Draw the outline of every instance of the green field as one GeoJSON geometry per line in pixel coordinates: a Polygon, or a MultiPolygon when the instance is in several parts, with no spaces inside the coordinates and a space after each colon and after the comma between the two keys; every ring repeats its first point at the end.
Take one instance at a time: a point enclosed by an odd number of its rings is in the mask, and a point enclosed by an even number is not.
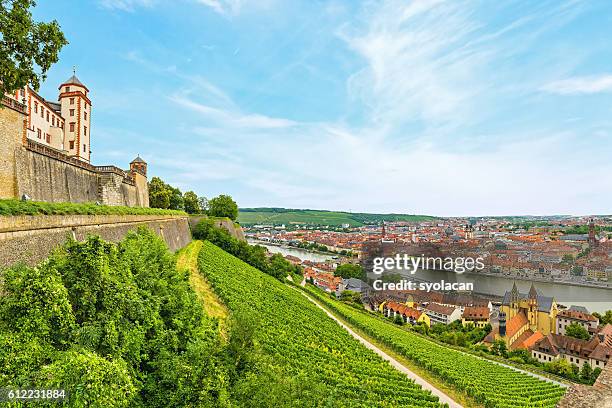
{"type": "Polygon", "coordinates": [[[380,214],[358,213],[319,210],[297,209],[273,208],[243,208],[239,210],[238,220],[242,225],[265,224],[273,224],[277,225],[284,224],[300,224],[319,225],[340,226],[343,224],[348,224],[353,227],[371,223],[378,223],[384,221],[400,221],[419,222],[436,220],[436,217],[421,215],[395,214],[380,214]]]}

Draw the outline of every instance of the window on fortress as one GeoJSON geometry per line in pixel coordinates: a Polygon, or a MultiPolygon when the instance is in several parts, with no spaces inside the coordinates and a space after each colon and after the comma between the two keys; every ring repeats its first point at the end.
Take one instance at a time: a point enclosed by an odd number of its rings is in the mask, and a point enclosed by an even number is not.
{"type": "Polygon", "coordinates": [[[49,122],[49,111],[47,111],[46,118],[47,122],[49,122]]]}
{"type": "Polygon", "coordinates": [[[37,135],[38,139],[41,139],[41,129],[37,129],[37,135]]]}
{"type": "Polygon", "coordinates": [[[70,124],[70,131],[73,132],[74,132],[75,124],[76,123],[72,122],[70,124]]]}
{"type": "Polygon", "coordinates": [[[53,115],[52,120],[52,126],[55,126],[55,118],[53,115]]]}
{"type": "Polygon", "coordinates": [[[83,152],[86,152],[86,144],[84,144],[83,147],[83,152]]]}
{"type": "Polygon", "coordinates": [[[73,105],[74,105],[74,98],[70,98],[70,104],[73,105]]]}
{"type": "Polygon", "coordinates": [[[88,135],[87,134],[87,128],[85,125],[84,130],[84,136],[88,135]]]}
{"type": "Polygon", "coordinates": [[[49,143],[50,145],[51,141],[51,135],[49,134],[47,134],[46,139],[47,143],[49,143]]]}
{"type": "Polygon", "coordinates": [[[34,112],[37,113],[38,111],[38,103],[36,102],[34,102],[34,112]]]}
{"type": "Polygon", "coordinates": [[[68,85],[65,89],[65,92],[69,92],[70,91],[70,87],[68,85]]]}
{"type": "Polygon", "coordinates": [[[87,120],[87,112],[84,112],[84,119],[87,120]]]}
{"type": "Polygon", "coordinates": [[[71,141],[70,140],[69,145],[70,150],[74,149],[74,141],[71,141]]]}
{"type": "Polygon", "coordinates": [[[70,116],[74,116],[74,114],[75,110],[74,109],[70,109],[70,116]]]}
{"type": "Polygon", "coordinates": [[[40,112],[41,118],[44,118],[44,108],[41,106],[40,112]]]}

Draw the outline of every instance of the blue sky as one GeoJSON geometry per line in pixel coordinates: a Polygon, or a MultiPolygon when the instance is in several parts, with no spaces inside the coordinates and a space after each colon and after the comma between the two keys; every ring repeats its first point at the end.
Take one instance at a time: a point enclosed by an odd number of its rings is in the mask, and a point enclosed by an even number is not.
{"type": "Polygon", "coordinates": [[[56,99],[58,85],[70,76],[74,64],[79,78],[92,90],[92,162],[124,166],[139,153],[149,163],[150,173],[182,188],[209,197],[228,192],[244,207],[265,206],[444,215],[571,214],[612,214],[612,4],[606,1],[408,1],[156,0],[40,1],[35,11],[36,18],[58,20],[69,41],[40,92],[49,99],[56,99]]]}

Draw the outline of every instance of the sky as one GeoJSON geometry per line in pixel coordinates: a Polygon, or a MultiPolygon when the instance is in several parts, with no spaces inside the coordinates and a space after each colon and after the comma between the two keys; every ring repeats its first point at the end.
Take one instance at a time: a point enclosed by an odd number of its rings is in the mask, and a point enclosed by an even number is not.
{"type": "Polygon", "coordinates": [[[92,162],[97,165],[114,164],[125,168],[139,154],[149,163],[149,177],[158,176],[171,184],[209,198],[223,193],[232,195],[241,207],[278,207],[459,216],[495,215],[612,214],[612,40],[612,3],[607,1],[436,1],[144,0],[40,1],[34,11],[35,19],[58,20],[69,42],[41,88],[42,96],[55,101],[59,84],[71,76],[74,65],[79,79],[89,87],[92,104],[92,162]]]}

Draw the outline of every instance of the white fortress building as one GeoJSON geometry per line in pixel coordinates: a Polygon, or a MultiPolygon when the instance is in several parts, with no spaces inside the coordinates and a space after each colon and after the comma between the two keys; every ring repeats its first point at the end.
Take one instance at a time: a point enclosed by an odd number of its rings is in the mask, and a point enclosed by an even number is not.
{"type": "Polygon", "coordinates": [[[130,162],[129,169],[123,169],[113,165],[93,165],[91,158],[91,123],[92,105],[89,95],[89,89],[74,74],[59,86],[58,102],[48,101],[29,86],[1,96],[0,105],[0,199],[28,199],[46,202],[82,202],[115,205],[149,207],[147,170],[147,163],[139,157],[130,162]]]}
{"type": "Polygon", "coordinates": [[[15,92],[14,98],[25,105],[27,115],[26,138],[60,151],[71,157],[90,163],[91,159],[91,147],[90,140],[92,104],[88,96],[89,90],[74,74],[59,86],[58,102],[53,102],[45,99],[28,86],[15,92]]]}

